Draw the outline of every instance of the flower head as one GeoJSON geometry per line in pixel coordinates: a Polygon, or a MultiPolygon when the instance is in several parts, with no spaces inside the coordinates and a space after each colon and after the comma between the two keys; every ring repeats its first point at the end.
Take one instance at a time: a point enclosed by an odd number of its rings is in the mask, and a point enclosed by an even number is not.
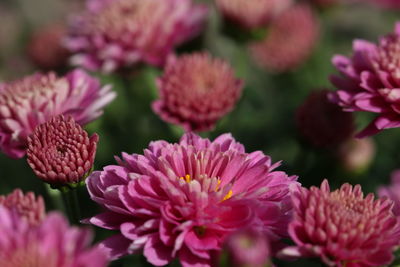
{"type": "Polygon", "coordinates": [[[357,139],[353,138],[348,140],[339,146],[337,150],[337,157],[344,170],[353,173],[362,173],[367,170],[373,161],[375,157],[376,151],[375,144],[372,138],[357,139]]]}
{"type": "Polygon", "coordinates": [[[387,197],[393,201],[394,203],[393,211],[394,215],[399,216],[400,216],[400,170],[396,170],[392,172],[391,177],[391,182],[390,186],[382,186],[378,188],[377,192],[380,198],[381,197],[387,197]]]}
{"type": "Polygon", "coordinates": [[[317,20],[310,7],[302,4],[297,4],[283,11],[276,19],[271,22],[268,34],[264,40],[253,43],[250,48],[254,59],[259,65],[271,71],[278,72],[283,72],[292,70],[296,68],[310,56],[317,41],[319,34],[319,25],[317,20]]]}
{"type": "Polygon", "coordinates": [[[333,147],[341,144],[350,139],[354,131],[354,120],[352,115],[343,111],[336,105],[328,100],[328,91],[326,90],[312,92],[302,105],[298,109],[296,115],[296,122],[299,130],[303,137],[310,143],[317,147],[333,147]]]}
{"type": "Polygon", "coordinates": [[[294,219],[289,225],[289,234],[297,246],[284,249],[283,254],[310,257],[320,257],[328,266],[347,266],[351,267],[372,266],[380,266],[389,264],[393,259],[392,253],[400,241],[400,225],[397,218],[393,215],[392,210],[393,202],[387,199],[374,199],[374,194],[368,194],[365,198],[360,185],[352,186],[348,184],[342,185],[340,189],[331,192],[328,181],[324,180],[319,188],[313,186],[309,189],[303,188],[293,194],[294,214],[294,219]]]}
{"type": "Polygon", "coordinates": [[[69,55],[69,51],[62,45],[62,41],[65,36],[66,32],[65,26],[58,24],[50,24],[34,32],[29,41],[27,49],[27,53],[31,61],[38,67],[42,69],[47,70],[57,69],[66,66],[68,59],[69,55]]]}
{"type": "Polygon", "coordinates": [[[37,195],[37,198],[33,192],[29,192],[25,194],[20,189],[16,189],[11,193],[4,196],[0,195],[0,205],[18,214],[18,216],[27,220],[29,224],[34,225],[41,223],[45,216],[45,205],[42,197],[37,195]]]}
{"type": "Polygon", "coordinates": [[[93,134],[90,138],[86,131],[70,117],[66,118],[60,115],[43,124],[37,126],[32,135],[28,139],[27,160],[34,172],[39,178],[55,187],[70,184],[76,184],[82,181],[88,174],[93,166],[97,145],[99,138],[97,134],[93,134]]]}
{"type": "Polygon", "coordinates": [[[280,12],[291,4],[293,0],[255,0],[251,1],[235,0],[215,0],[218,8],[226,18],[246,28],[251,29],[260,27],[264,26],[275,16],[280,12]]]}
{"type": "Polygon", "coordinates": [[[247,266],[258,267],[262,267],[269,263],[269,259],[271,255],[270,250],[269,242],[267,238],[263,233],[258,231],[254,229],[245,228],[235,232],[227,238],[226,243],[226,248],[230,262],[230,266],[237,267],[243,267],[247,266]]]}
{"type": "Polygon", "coordinates": [[[358,111],[365,111],[377,113],[376,119],[372,122],[362,131],[356,136],[363,137],[373,135],[387,128],[391,128],[400,127],[400,30],[400,23],[396,24],[395,32],[381,38],[378,44],[371,43],[363,40],[358,40],[354,41],[353,46],[354,54],[350,58],[340,55],[336,55],[333,59],[333,63],[342,75],[332,75],[331,82],[339,89],[332,96],[332,100],[341,106],[343,110],[351,112],[358,111]]]}
{"type": "Polygon", "coordinates": [[[274,243],[287,234],[287,224],[291,217],[290,192],[297,189],[296,177],[288,177],[285,173],[273,170],[278,164],[272,165],[269,157],[260,152],[246,153],[243,146],[235,141],[229,134],[222,135],[212,142],[189,132],[183,136],[179,143],[171,144],[164,141],[152,142],[143,155],[123,153],[122,159],[117,158],[118,165],[107,166],[102,171],[94,172],[88,177],[87,187],[92,199],[103,206],[106,211],[89,219],[92,224],[105,228],[120,231],[120,233],[103,242],[103,247],[109,251],[111,257],[143,252],[148,261],[154,265],[165,265],[177,256],[183,266],[210,266],[213,256],[220,251],[227,235],[245,226],[257,227],[274,243]]]}
{"type": "Polygon", "coordinates": [[[32,133],[36,126],[47,121],[54,116],[62,114],[72,116],[77,123],[83,125],[99,117],[103,112],[103,108],[115,98],[116,94],[110,90],[112,86],[106,86],[101,88],[98,80],[90,76],[81,70],[73,70],[64,77],[58,77],[53,73],[32,75],[16,81],[0,84],[0,149],[9,156],[15,158],[20,158],[25,155],[27,146],[27,137],[32,133]]]}
{"type": "Polygon", "coordinates": [[[162,66],[174,47],[198,34],[202,27],[207,11],[204,5],[193,4],[191,0],[88,0],[87,9],[83,14],[73,18],[69,36],[66,43],[69,48],[75,55],[72,59],[73,64],[79,65],[91,70],[101,70],[105,72],[109,72],[143,62],[151,65],[162,66]]]}
{"type": "Polygon", "coordinates": [[[107,263],[106,257],[101,249],[97,247],[89,247],[91,236],[88,231],[79,229],[74,227],[69,227],[65,219],[60,215],[56,213],[49,214],[39,225],[33,226],[11,211],[5,208],[0,205],[0,230],[1,234],[0,247],[0,266],[5,267],[19,267],[23,266],[36,267],[79,267],[83,266],[88,267],[105,267],[107,263]]]}
{"type": "Polygon", "coordinates": [[[166,66],[164,74],[158,81],[160,99],[154,102],[152,106],[153,110],[164,120],[168,122],[180,125],[187,131],[206,131],[214,128],[216,122],[222,117],[231,111],[238,100],[241,94],[243,84],[241,80],[235,78],[233,69],[224,60],[212,58],[209,54],[203,53],[196,53],[184,55],[178,58],[171,57],[166,66]]]}

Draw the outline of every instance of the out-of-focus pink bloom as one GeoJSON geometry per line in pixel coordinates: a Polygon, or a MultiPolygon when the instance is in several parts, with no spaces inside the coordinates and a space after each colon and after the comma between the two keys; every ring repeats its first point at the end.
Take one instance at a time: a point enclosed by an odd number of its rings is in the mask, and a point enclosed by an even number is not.
{"type": "MultiPolygon", "coordinates": [[[[384,8],[395,9],[399,9],[400,7],[400,1],[398,0],[370,0],[373,4],[377,4],[376,5],[384,8]]],[[[360,2],[363,0],[359,0],[360,2]]]]}
{"type": "Polygon", "coordinates": [[[152,106],[153,110],[164,120],[168,122],[180,125],[187,131],[205,131],[213,129],[217,121],[232,110],[241,95],[243,84],[241,80],[235,78],[234,71],[227,62],[220,59],[212,58],[208,53],[196,53],[182,56],[178,58],[173,57],[169,59],[163,75],[158,81],[160,99],[154,102],[152,106]]]}
{"type": "Polygon", "coordinates": [[[86,12],[72,19],[70,33],[65,45],[76,55],[71,59],[73,64],[82,66],[90,70],[100,70],[104,72],[110,72],[142,62],[153,65],[160,66],[164,65],[166,59],[173,51],[174,47],[190,39],[199,33],[203,26],[208,9],[202,5],[192,3],[192,0],[88,0],[86,12]]]}
{"type": "Polygon", "coordinates": [[[227,19],[232,21],[240,25],[245,28],[250,29],[261,27],[266,25],[274,17],[278,14],[283,10],[292,4],[292,0],[255,0],[251,1],[235,0],[216,0],[216,4],[218,8],[227,19]]]}
{"type": "Polygon", "coordinates": [[[338,159],[342,166],[345,170],[354,173],[361,173],[366,170],[367,170],[371,163],[375,157],[376,152],[375,145],[372,139],[368,138],[363,139],[351,139],[344,143],[338,148],[337,155],[338,159]]]}
{"type": "Polygon", "coordinates": [[[81,70],[73,70],[64,77],[57,77],[55,73],[41,74],[35,74],[16,81],[0,84],[0,149],[9,156],[15,158],[20,158],[25,155],[27,146],[27,137],[32,133],[36,126],[47,121],[54,116],[62,114],[72,116],[79,124],[83,125],[99,117],[103,112],[103,108],[115,98],[116,94],[111,91],[111,85],[103,86],[102,88],[99,81],[81,70]]]}
{"type": "Polygon", "coordinates": [[[219,253],[227,236],[231,233],[243,227],[258,227],[275,245],[283,236],[287,235],[287,224],[291,217],[291,192],[299,188],[295,177],[289,177],[283,172],[272,170],[280,164],[271,164],[271,159],[259,151],[247,154],[243,146],[235,141],[229,134],[222,135],[212,142],[189,132],[183,136],[179,143],[173,144],[162,141],[152,142],[143,155],[123,153],[122,159],[117,158],[118,164],[105,167],[102,171],[92,172],[87,181],[87,187],[92,199],[104,207],[105,211],[89,219],[89,222],[103,228],[120,231],[120,233],[104,241],[101,246],[109,251],[110,257],[116,257],[127,254],[142,252],[150,263],[157,266],[168,264],[176,256],[184,267],[203,266],[210,266],[214,255],[219,253]]]}
{"type": "Polygon", "coordinates": [[[390,186],[386,186],[386,187],[382,186],[378,188],[377,192],[380,198],[381,197],[387,197],[393,201],[394,203],[393,212],[396,216],[400,216],[400,170],[396,170],[392,172],[391,177],[391,182],[390,186]]]}
{"type": "Polygon", "coordinates": [[[66,66],[68,59],[69,55],[69,51],[63,46],[62,41],[66,34],[66,31],[65,27],[59,24],[51,24],[43,27],[34,32],[30,39],[28,43],[27,52],[30,59],[36,66],[42,69],[47,70],[57,69],[66,66]]]}
{"type": "Polygon", "coordinates": [[[313,92],[298,109],[296,115],[296,121],[298,129],[307,142],[317,147],[333,147],[341,144],[350,139],[354,131],[354,120],[352,114],[344,112],[336,105],[328,100],[328,95],[329,91],[325,90],[313,92]]]}
{"type": "Polygon", "coordinates": [[[292,70],[296,68],[305,61],[306,61],[311,54],[319,36],[319,23],[310,7],[302,4],[297,4],[283,11],[276,19],[271,22],[268,34],[264,40],[253,43],[250,47],[254,60],[261,66],[271,71],[278,72],[283,72],[292,70]]]}
{"type": "Polygon", "coordinates": [[[389,264],[394,258],[392,254],[400,240],[400,224],[392,212],[393,202],[387,198],[374,200],[373,193],[364,196],[360,185],[352,186],[346,183],[342,185],[340,189],[331,192],[328,181],[324,180],[319,188],[313,186],[309,189],[303,188],[293,194],[293,202],[295,210],[293,220],[289,225],[289,234],[297,246],[285,248],[281,254],[288,256],[319,257],[329,266],[353,267],[372,266],[380,266],[389,264]]]}
{"type": "Polygon", "coordinates": [[[34,225],[41,223],[45,216],[45,205],[42,197],[37,195],[37,198],[33,192],[29,192],[24,194],[21,189],[16,189],[11,193],[5,196],[0,195],[0,206],[4,206],[6,208],[17,214],[21,217],[27,220],[29,224],[34,225]]]}
{"type": "Polygon", "coordinates": [[[83,267],[103,267],[107,266],[106,254],[98,247],[88,247],[92,237],[88,231],[79,229],[75,227],[69,227],[66,221],[60,214],[55,213],[49,214],[38,226],[33,226],[13,212],[0,205],[0,231],[1,235],[0,244],[0,266],[5,267],[20,267],[24,266],[35,267],[83,267]]]}
{"type": "Polygon", "coordinates": [[[317,6],[317,7],[326,8],[331,7],[340,3],[344,1],[342,0],[309,0],[310,3],[317,6]]]}
{"type": "Polygon", "coordinates": [[[99,138],[96,133],[89,137],[87,132],[78,124],[74,120],[72,117],[65,118],[61,115],[53,118],[49,121],[36,127],[32,135],[28,137],[27,159],[30,166],[36,175],[45,182],[50,184],[55,187],[77,184],[84,180],[91,170],[93,165],[96,152],[97,144],[99,138]]]}
{"type": "Polygon", "coordinates": [[[227,238],[225,247],[230,261],[230,266],[235,267],[244,267],[248,266],[255,267],[263,267],[270,262],[269,261],[271,254],[268,240],[264,233],[259,231],[255,229],[242,229],[234,233],[227,238]]]}
{"type": "Polygon", "coordinates": [[[353,54],[350,58],[340,55],[333,56],[333,63],[342,75],[333,75],[330,80],[338,89],[335,94],[332,94],[332,100],[339,104],[346,111],[352,112],[357,111],[366,111],[378,114],[375,120],[369,124],[366,128],[356,136],[363,137],[374,135],[384,129],[400,127],[400,59],[400,23],[396,24],[395,32],[381,38],[379,44],[375,44],[362,40],[355,40],[353,44],[353,54]]]}

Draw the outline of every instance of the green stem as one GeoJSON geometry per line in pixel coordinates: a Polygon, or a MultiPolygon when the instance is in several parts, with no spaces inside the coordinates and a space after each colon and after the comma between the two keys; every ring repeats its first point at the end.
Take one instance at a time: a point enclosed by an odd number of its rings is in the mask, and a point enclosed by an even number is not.
{"type": "Polygon", "coordinates": [[[80,219],[81,219],[79,202],[78,198],[78,194],[77,190],[79,189],[73,188],[75,189],[65,190],[61,191],[62,193],[63,200],[66,208],[67,215],[71,224],[80,224],[80,219]]]}
{"type": "Polygon", "coordinates": [[[61,212],[66,213],[66,208],[63,202],[62,195],[60,191],[55,189],[52,189],[50,185],[45,183],[44,184],[48,196],[51,200],[53,207],[61,212]]]}

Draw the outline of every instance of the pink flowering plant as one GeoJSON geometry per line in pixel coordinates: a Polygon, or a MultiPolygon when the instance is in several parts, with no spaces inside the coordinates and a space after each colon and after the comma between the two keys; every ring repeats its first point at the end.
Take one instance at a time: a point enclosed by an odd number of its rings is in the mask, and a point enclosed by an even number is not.
{"type": "Polygon", "coordinates": [[[20,0],[0,2],[0,267],[124,267],[128,266],[209,267],[305,267],[324,266],[339,267],[400,266],[400,177],[399,168],[400,125],[400,36],[399,1],[389,0],[91,0],[20,0]]]}

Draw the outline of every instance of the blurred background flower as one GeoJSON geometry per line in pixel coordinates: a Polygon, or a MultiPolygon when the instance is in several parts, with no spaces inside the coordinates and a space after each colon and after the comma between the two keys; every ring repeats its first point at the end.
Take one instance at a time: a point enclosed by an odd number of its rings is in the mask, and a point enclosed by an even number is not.
{"type": "Polygon", "coordinates": [[[187,131],[208,131],[213,129],[217,121],[232,110],[240,97],[243,85],[243,82],[235,77],[234,71],[226,61],[212,57],[206,53],[196,53],[183,55],[177,58],[173,57],[169,59],[162,77],[158,79],[157,83],[159,91],[160,99],[153,102],[152,108],[164,121],[180,125],[187,131]]]}
{"type": "Polygon", "coordinates": [[[207,12],[207,8],[199,4],[195,4],[190,0],[87,0],[86,11],[71,18],[69,37],[66,42],[67,47],[75,54],[71,60],[73,64],[84,67],[90,70],[100,70],[104,72],[111,72],[121,68],[131,67],[136,64],[143,63],[158,66],[162,66],[175,47],[197,35],[204,25],[207,12]]]}

